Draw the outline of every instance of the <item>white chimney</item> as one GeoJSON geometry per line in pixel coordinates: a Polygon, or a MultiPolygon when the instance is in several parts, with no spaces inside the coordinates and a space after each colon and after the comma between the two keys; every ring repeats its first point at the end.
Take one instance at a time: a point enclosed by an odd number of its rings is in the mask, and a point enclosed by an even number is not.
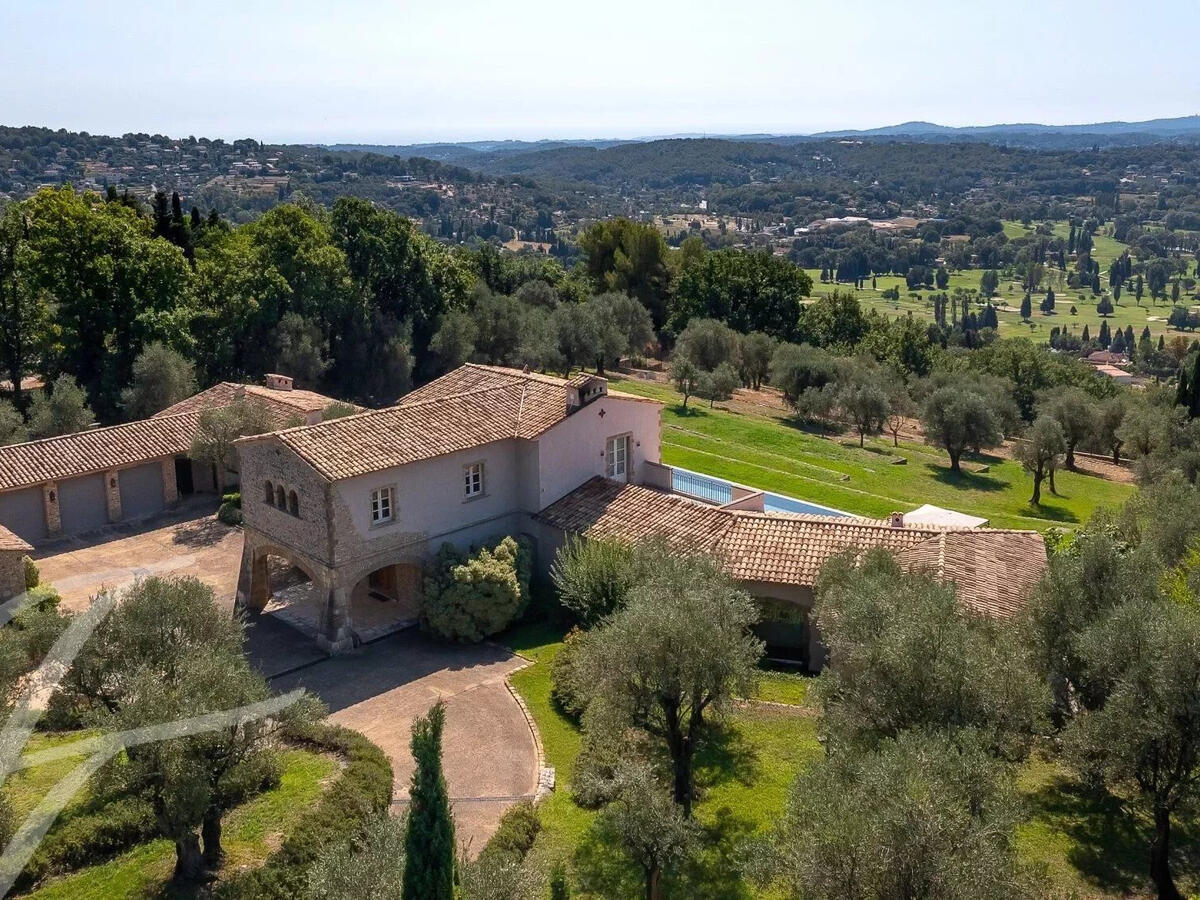
{"type": "Polygon", "coordinates": [[[280,391],[289,391],[293,390],[293,377],[284,375],[270,373],[265,376],[265,387],[271,390],[280,391]]]}

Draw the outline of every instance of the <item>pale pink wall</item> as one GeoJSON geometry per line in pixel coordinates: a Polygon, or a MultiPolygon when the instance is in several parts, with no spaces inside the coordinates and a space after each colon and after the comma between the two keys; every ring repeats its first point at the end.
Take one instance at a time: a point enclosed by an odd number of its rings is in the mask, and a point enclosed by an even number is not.
{"type": "Polygon", "coordinates": [[[608,437],[630,432],[630,467],[627,479],[632,483],[642,483],[644,462],[661,462],[660,432],[662,408],[660,404],[608,395],[595,400],[556,425],[538,439],[539,483],[535,506],[531,511],[540,510],[596,475],[604,475],[606,461],[603,454],[608,437]]]}

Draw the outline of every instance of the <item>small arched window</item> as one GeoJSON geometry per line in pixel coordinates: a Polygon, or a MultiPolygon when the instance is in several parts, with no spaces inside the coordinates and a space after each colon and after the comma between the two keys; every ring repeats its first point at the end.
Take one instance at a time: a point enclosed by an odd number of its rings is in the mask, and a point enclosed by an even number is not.
{"type": "Polygon", "coordinates": [[[274,503],[275,496],[273,483],[268,479],[265,483],[264,503],[265,502],[270,505],[274,503]]]}
{"type": "Polygon", "coordinates": [[[293,489],[288,496],[288,511],[291,515],[299,517],[298,493],[293,489]]]}
{"type": "Polygon", "coordinates": [[[282,510],[286,510],[286,501],[285,490],[282,485],[277,485],[275,489],[275,506],[282,510]]]}

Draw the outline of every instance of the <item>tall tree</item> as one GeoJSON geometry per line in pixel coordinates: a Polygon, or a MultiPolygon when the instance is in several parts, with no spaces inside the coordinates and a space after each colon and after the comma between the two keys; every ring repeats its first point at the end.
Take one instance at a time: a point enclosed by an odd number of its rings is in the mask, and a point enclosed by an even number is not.
{"type": "Polygon", "coordinates": [[[439,700],[425,716],[417,719],[412,725],[411,748],[416,764],[411,783],[405,844],[405,856],[409,863],[405,868],[401,897],[405,900],[453,900],[455,877],[454,825],[450,809],[448,792],[442,768],[442,737],[445,720],[445,704],[439,700]]]}
{"type": "MultiPolygon", "coordinates": [[[[1057,466],[1059,457],[1066,452],[1066,442],[1062,428],[1057,420],[1047,415],[1041,415],[1034,423],[1023,438],[1016,446],[1015,455],[1025,468],[1033,477],[1033,491],[1030,501],[1031,505],[1040,505],[1041,486],[1044,479],[1051,476],[1057,466]]],[[[1053,493],[1053,480],[1050,487],[1053,493]]]]}
{"type": "Polygon", "coordinates": [[[656,329],[661,328],[666,320],[670,281],[667,246],[661,233],[652,225],[633,222],[622,217],[598,222],[580,233],[578,244],[585,255],[585,267],[598,292],[617,290],[626,292],[638,298],[649,311],[656,329]]]}
{"type": "Polygon", "coordinates": [[[27,236],[28,229],[24,204],[12,203],[0,211],[0,369],[10,382],[13,399],[18,409],[23,410],[27,404],[22,382],[32,363],[35,352],[42,340],[49,313],[44,296],[37,291],[33,279],[31,252],[27,236]]]}
{"type": "Polygon", "coordinates": [[[95,419],[88,405],[85,392],[66,374],[59,376],[46,390],[36,396],[31,406],[28,427],[30,438],[43,438],[75,433],[88,427],[95,419]]]}
{"type": "Polygon", "coordinates": [[[690,818],[694,797],[694,759],[698,748],[709,736],[709,720],[736,692],[746,690],[764,646],[748,631],[759,615],[752,600],[734,585],[712,557],[675,551],[664,543],[657,546],[645,577],[631,589],[626,605],[588,635],[578,667],[592,694],[588,713],[615,733],[636,724],[662,742],[672,762],[674,800],[690,818]]]}

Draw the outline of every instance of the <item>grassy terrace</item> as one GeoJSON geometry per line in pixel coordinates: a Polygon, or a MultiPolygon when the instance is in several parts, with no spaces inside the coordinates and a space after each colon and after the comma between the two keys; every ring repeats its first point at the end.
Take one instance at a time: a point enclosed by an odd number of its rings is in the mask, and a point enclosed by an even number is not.
{"type": "Polygon", "coordinates": [[[1041,507],[1030,507],[1031,481],[1018,462],[991,455],[972,457],[959,477],[949,472],[947,454],[924,444],[901,441],[895,449],[889,436],[869,440],[861,450],[855,435],[828,438],[801,430],[788,422],[782,408],[777,415],[734,412],[693,401],[685,412],[679,407],[680,397],[670,386],[623,378],[614,388],[663,401],[663,462],[860,515],[878,517],[929,503],[989,518],[992,526],[1042,530],[1055,525],[1069,527],[1085,522],[1097,507],[1122,503],[1132,492],[1132,487],[1063,471],[1056,479],[1060,497],[1044,492],[1041,507]],[[908,461],[903,466],[892,463],[898,457],[908,461]]]}

